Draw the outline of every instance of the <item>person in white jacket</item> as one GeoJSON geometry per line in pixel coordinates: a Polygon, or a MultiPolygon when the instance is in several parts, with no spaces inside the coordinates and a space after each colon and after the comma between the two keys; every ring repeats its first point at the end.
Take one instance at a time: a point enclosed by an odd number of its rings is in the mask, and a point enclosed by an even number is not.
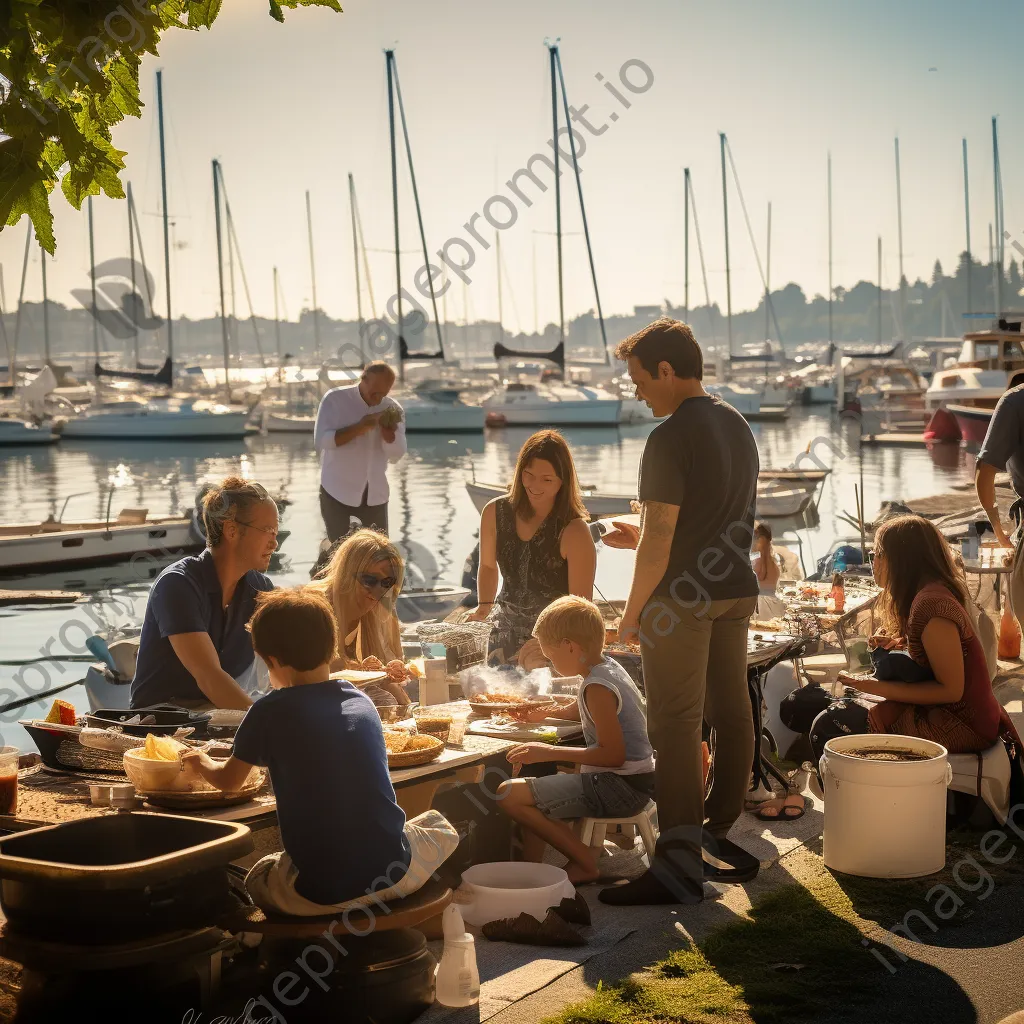
{"type": "Polygon", "coordinates": [[[354,516],[361,526],[375,528],[387,535],[389,486],[386,473],[387,463],[398,461],[407,451],[404,414],[396,425],[388,426],[380,422],[386,410],[395,409],[402,415],[401,405],[388,395],[395,381],[395,371],[386,363],[379,361],[367,365],[358,384],[334,388],[324,395],[317,413],[314,435],[315,448],[321,455],[320,508],[331,544],[350,533],[354,516]]]}

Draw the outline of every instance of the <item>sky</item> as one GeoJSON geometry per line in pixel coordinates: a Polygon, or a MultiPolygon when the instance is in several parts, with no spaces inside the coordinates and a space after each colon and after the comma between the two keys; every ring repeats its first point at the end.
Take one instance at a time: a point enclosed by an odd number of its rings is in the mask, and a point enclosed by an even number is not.
{"type": "MultiPolygon", "coordinates": [[[[464,225],[534,152],[550,152],[551,102],[546,38],[559,38],[568,98],[602,134],[582,132],[581,180],[604,314],[684,299],[684,167],[690,167],[711,299],[726,308],[726,279],[719,132],[726,132],[761,259],[766,260],[766,204],[772,203],[771,285],[797,281],[810,296],[828,291],[827,154],[832,158],[834,284],[876,279],[876,238],[883,237],[883,284],[899,283],[894,137],[899,136],[902,178],[904,273],[928,278],[937,257],[950,272],[965,244],[961,139],[969,146],[972,249],[985,259],[994,206],[991,117],[998,116],[1006,228],[1024,236],[1024,200],[1017,185],[1024,158],[1024,115],[1012,75],[1024,26],[1024,6],[1009,0],[848,0],[844,3],[664,0],[521,0],[512,6],[487,0],[346,0],[344,14],[314,9],[288,11],[284,26],[269,18],[264,0],[227,0],[212,31],[166,33],[159,57],[145,56],[141,71],[144,114],[114,128],[140,210],[145,258],[157,282],[156,307],[165,310],[154,72],[164,72],[174,313],[197,318],[215,314],[218,298],[211,159],[220,159],[256,314],[273,314],[273,267],[279,268],[284,313],[293,319],[312,297],[304,192],[310,190],[318,305],[332,316],[355,319],[357,306],[346,175],[355,176],[377,313],[395,289],[384,47],[395,47],[429,253],[433,254],[464,225]],[[627,99],[628,109],[604,87],[608,83],[627,99]]],[[[515,223],[501,232],[503,319],[508,329],[529,331],[557,318],[554,188],[540,195],[528,185],[533,205],[517,204],[515,223]]],[[[72,289],[88,288],[89,254],[85,214],[72,209],[57,190],[52,197],[58,249],[48,271],[51,298],[73,305],[72,289]]],[[[595,307],[574,179],[562,174],[566,315],[595,307]]],[[[498,311],[496,248],[478,245],[469,286],[455,279],[441,302],[448,320],[494,318],[498,311]]],[[[735,182],[728,173],[732,307],[756,306],[762,285],[735,182]]],[[[96,262],[128,254],[126,203],[99,197],[94,206],[96,262]]],[[[404,151],[399,150],[399,213],[405,284],[423,263],[404,151]]],[[[0,232],[7,309],[16,303],[25,235],[25,222],[0,232]]],[[[705,301],[692,220],[689,269],[691,306],[705,301]]],[[[24,296],[41,297],[39,255],[33,251],[24,296]]],[[[249,311],[239,275],[235,308],[242,317],[249,311]]],[[[474,222],[493,243],[494,228],[474,222]]],[[[363,277],[363,312],[371,305],[363,277]]]]}

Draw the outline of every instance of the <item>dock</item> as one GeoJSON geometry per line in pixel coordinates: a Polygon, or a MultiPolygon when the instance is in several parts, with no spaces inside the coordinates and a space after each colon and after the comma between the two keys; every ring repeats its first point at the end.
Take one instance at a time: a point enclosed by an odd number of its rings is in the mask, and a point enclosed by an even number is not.
{"type": "Polygon", "coordinates": [[[860,437],[860,444],[870,446],[885,446],[894,447],[898,446],[922,448],[926,447],[929,443],[921,433],[898,432],[894,433],[865,434],[860,437]]]}
{"type": "Polygon", "coordinates": [[[35,604],[73,604],[85,597],[82,592],[58,590],[18,590],[0,589],[0,606],[35,604]]]}

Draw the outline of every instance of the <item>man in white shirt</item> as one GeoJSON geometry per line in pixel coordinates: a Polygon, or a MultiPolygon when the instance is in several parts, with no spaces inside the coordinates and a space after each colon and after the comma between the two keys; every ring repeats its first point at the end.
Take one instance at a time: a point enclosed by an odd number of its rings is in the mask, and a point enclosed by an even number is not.
{"type": "Polygon", "coordinates": [[[350,517],[356,517],[364,527],[374,527],[387,534],[389,487],[386,474],[387,462],[397,462],[407,451],[404,417],[395,428],[381,426],[379,419],[387,408],[402,408],[388,393],[395,382],[395,373],[387,363],[377,361],[367,365],[357,386],[348,385],[332,389],[323,396],[317,413],[314,436],[315,448],[321,455],[320,508],[331,544],[350,533],[350,517]]]}

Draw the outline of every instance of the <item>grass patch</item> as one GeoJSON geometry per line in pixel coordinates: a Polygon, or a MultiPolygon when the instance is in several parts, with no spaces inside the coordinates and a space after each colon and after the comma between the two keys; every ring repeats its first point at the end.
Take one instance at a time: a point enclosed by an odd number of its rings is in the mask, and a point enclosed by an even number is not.
{"type": "Polygon", "coordinates": [[[713,933],[697,945],[675,951],[659,963],[619,985],[600,989],[591,999],[548,1019],[550,1024],[655,1024],[684,1021],[693,1024],[778,1024],[818,1014],[838,1001],[853,1004],[871,990],[866,980],[880,969],[876,960],[861,946],[861,936],[850,900],[829,875],[823,874],[808,885],[789,885],[767,894],[753,906],[748,916],[713,933]]]}
{"type": "Polygon", "coordinates": [[[978,886],[976,895],[1024,883],[1024,846],[1013,834],[999,849],[999,857],[1014,852],[1002,865],[989,862],[980,851],[983,832],[959,830],[948,833],[946,868],[928,878],[895,880],[834,875],[820,866],[805,882],[776,889],[757,900],[747,915],[708,935],[702,942],[675,951],[651,967],[614,986],[600,986],[592,998],[545,1020],[545,1024],[758,1024],[783,1024],[818,1016],[834,1005],[853,1006],[873,1000],[877,981],[887,975],[884,968],[861,943],[864,929],[871,935],[870,920],[887,927],[903,920],[908,911],[919,910],[941,928],[966,924],[978,903],[968,888],[978,886]],[[936,915],[925,895],[943,884],[963,900],[963,906],[947,921],[936,915]],[[978,866],[990,875],[994,889],[979,884],[978,866]]]}

